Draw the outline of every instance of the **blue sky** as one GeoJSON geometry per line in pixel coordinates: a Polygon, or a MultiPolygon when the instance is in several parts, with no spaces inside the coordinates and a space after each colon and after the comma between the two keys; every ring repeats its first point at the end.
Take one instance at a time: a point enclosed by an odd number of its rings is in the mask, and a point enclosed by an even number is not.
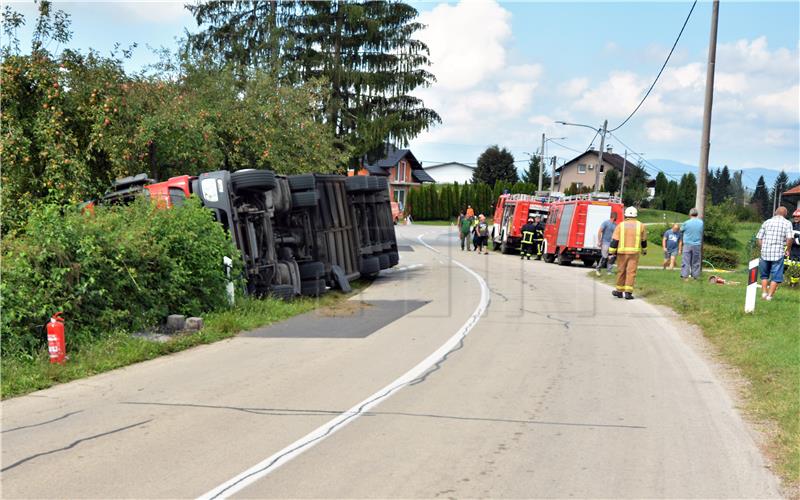
{"type": "MultiPolygon", "coordinates": [[[[454,161],[473,162],[488,144],[507,146],[519,160],[538,149],[543,131],[550,137],[568,137],[560,143],[584,151],[593,135],[590,130],[555,125],[555,119],[600,126],[605,117],[613,128],[632,110],[654,78],[691,7],[691,2],[557,2],[497,2],[486,0],[454,2],[414,2],[428,27],[419,36],[429,44],[437,84],[418,92],[443,118],[443,123],[412,141],[410,147],[423,162],[454,161]]],[[[800,172],[800,65],[800,2],[722,2],[720,10],[715,105],[712,126],[711,164],[742,168],[763,167],[800,172]]],[[[659,84],[637,115],[608,141],[618,153],[624,149],[623,142],[649,159],[663,158],[694,164],[698,162],[711,2],[699,2],[659,84]]],[[[147,47],[173,47],[185,29],[196,30],[195,23],[179,2],[55,2],[72,16],[74,36],[71,46],[109,52],[116,41],[125,46],[135,42],[140,45],[129,65],[134,69],[157,60],[147,47]]],[[[547,154],[567,158],[573,152],[549,142],[547,154]]],[[[22,12],[33,13],[33,2],[11,3],[22,12]]],[[[24,29],[20,34],[24,47],[30,38],[24,29]]]]}

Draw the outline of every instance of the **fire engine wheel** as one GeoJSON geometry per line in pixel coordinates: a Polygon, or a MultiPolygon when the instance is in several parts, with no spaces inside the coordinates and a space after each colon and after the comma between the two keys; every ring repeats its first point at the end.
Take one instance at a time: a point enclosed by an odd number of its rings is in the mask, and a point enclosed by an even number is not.
{"type": "Polygon", "coordinates": [[[500,250],[502,254],[510,254],[511,250],[504,235],[501,235],[501,239],[500,250]]]}
{"type": "Polygon", "coordinates": [[[231,173],[231,181],[234,192],[247,191],[265,191],[272,190],[276,185],[276,180],[274,172],[266,170],[245,169],[231,173]]]}
{"type": "Polygon", "coordinates": [[[586,259],[582,259],[583,265],[588,268],[590,268],[594,266],[596,261],[594,258],[584,258],[586,259]]]}
{"type": "Polygon", "coordinates": [[[390,252],[386,255],[388,255],[390,263],[390,267],[392,267],[396,266],[399,262],[399,254],[396,252],[390,252]]]}
{"type": "Polygon", "coordinates": [[[544,262],[550,264],[550,263],[554,263],[555,259],[555,255],[553,254],[544,254],[543,257],[544,262]]]}
{"type": "Polygon", "coordinates": [[[269,295],[282,300],[289,300],[293,298],[294,294],[294,285],[274,285],[269,288],[269,295]]]}
{"type": "Polygon", "coordinates": [[[390,268],[391,266],[391,262],[388,254],[385,253],[378,255],[380,268],[381,270],[390,268]]]}
{"type": "Polygon", "coordinates": [[[288,177],[289,184],[292,191],[304,191],[311,190],[315,189],[316,185],[315,178],[313,174],[305,174],[303,175],[293,175],[288,177]]]}
{"type": "Polygon", "coordinates": [[[307,191],[303,192],[298,192],[292,193],[292,208],[301,208],[316,207],[318,202],[319,197],[317,191],[307,191]]]}
{"type": "Polygon", "coordinates": [[[301,295],[318,297],[323,294],[327,291],[325,280],[321,279],[315,280],[305,280],[301,282],[301,295]]]}
{"type": "Polygon", "coordinates": [[[363,277],[370,277],[374,276],[378,274],[381,268],[380,261],[378,257],[366,257],[361,260],[360,272],[363,277]]]}
{"type": "Polygon", "coordinates": [[[306,280],[313,279],[317,280],[323,278],[325,271],[325,267],[323,263],[318,261],[313,261],[311,262],[303,263],[299,264],[299,273],[302,280],[306,280]]]}
{"type": "Polygon", "coordinates": [[[564,252],[559,252],[556,257],[556,263],[559,265],[563,266],[567,266],[571,265],[572,260],[565,256],[564,252]]]}

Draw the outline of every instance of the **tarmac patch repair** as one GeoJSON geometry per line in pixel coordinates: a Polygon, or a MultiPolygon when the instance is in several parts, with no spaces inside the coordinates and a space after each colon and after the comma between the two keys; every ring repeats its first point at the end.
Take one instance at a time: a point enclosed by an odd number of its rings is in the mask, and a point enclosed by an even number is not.
{"type": "Polygon", "coordinates": [[[425,305],[429,301],[405,300],[379,300],[363,301],[351,300],[335,306],[323,308],[294,317],[277,324],[243,333],[242,337],[277,338],[365,338],[387,325],[425,305]]]}

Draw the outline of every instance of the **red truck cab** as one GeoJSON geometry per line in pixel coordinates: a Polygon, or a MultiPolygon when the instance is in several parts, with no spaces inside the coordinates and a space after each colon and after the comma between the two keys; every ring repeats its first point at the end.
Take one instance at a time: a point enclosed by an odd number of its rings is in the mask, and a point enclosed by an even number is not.
{"type": "Polygon", "coordinates": [[[519,248],[522,236],[521,229],[529,217],[539,216],[543,221],[547,219],[550,203],[555,199],[545,195],[539,196],[524,194],[503,194],[498,199],[494,215],[493,236],[494,248],[499,249],[504,253],[508,253],[519,248]]]}
{"type": "Polygon", "coordinates": [[[545,227],[543,257],[547,263],[556,262],[561,265],[569,265],[573,260],[581,259],[586,267],[591,267],[601,258],[600,242],[596,238],[601,224],[610,218],[611,212],[616,213],[618,221],[622,221],[624,208],[621,199],[603,193],[570,196],[550,204],[550,213],[545,227]]]}

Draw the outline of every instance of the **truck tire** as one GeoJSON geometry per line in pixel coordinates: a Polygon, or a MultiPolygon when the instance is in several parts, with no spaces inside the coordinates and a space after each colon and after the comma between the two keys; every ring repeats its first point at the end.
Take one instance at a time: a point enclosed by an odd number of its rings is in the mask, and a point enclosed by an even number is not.
{"type": "Polygon", "coordinates": [[[315,178],[313,174],[305,174],[301,175],[293,175],[288,177],[290,187],[292,192],[298,191],[302,191],[313,190],[316,186],[316,182],[315,178]]]}
{"type": "Polygon", "coordinates": [[[293,285],[274,285],[269,288],[269,295],[275,298],[287,301],[293,298],[295,294],[294,287],[293,285]]]}
{"type": "Polygon", "coordinates": [[[555,259],[555,255],[553,254],[549,254],[545,253],[543,256],[543,258],[544,262],[549,264],[554,263],[555,259]]]}
{"type": "Polygon", "coordinates": [[[251,191],[269,191],[276,187],[276,180],[274,172],[267,170],[245,169],[231,173],[231,182],[234,192],[251,191]]]}
{"type": "Polygon", "coordinates": [[[304,192],[296,192],[292,193],[292,207],[296,209],[297,208],[303,208],[316,207],[318,202],[318,193],[315,191],[306,191],[304,192]]]}
{"type": "Polygon", "coordinates": [[[325,267],[323,263],[318,261],[311,261],[313,262],[299,263],[299,272],[301,280],[307,280],[312,279],[317,280],[323,278],[325,271],[325,267]]]}
{"type": "Polygon", "coordinates": [[[593,258],[584,258],[583,260],[582,258],[583,265],[588,268],[590,268],[594,266],[596,262],[597,261],[593,258]]]}
{"type": "Polygon", "coordinates": [[[301,282],[301,295],[308,296],[317,297],[323,294],[327,291],[325,280],[320,279],[316,280],[305,280],[301,282]]]}
{"type": "Polygon", "coordinates": [[[272,191],[273,205],[276,213],[281,214],[288,213],[291,209],[291,196],[289,184],[287,180],[282,178],[276,179],[276,187],[272,191]]]}
{"type": "Polygon", "coordinates": [[[508,245],[507,240],[505,237],[504,233],[501,233],[501,239],[500,250],[502,254],[510,254],[511,252],[510,246],[508,245]]]}
{"type": "Polygon", "coordinates": [[[363,277],[368,277],[373,276],[378,274],[381,268],[380,265],[380,261],[378,257],[365,257],[361,259],[360,272],[363,277]]]}
{"type": "Polygon", "coordinates": [[[369,187],[369,176],[354,176],[352,177],[348,177],[345,181],[345,187],[348,192],[358,192],[367,190],[369,187]]]}
{"type": "Polygon", "coordinates": [[[556,263],[559,265],[563,266],[567,266],[571,265],[572,259],[568,259],[565,255],[564,252],[559,252],[556,257],[556,263]]]}
{"type": "Polygon", "coordinates": [[[378,256],[380,268],[382,270],[387,269],[392,266],[391,265],[389,255],[385,253],[383,253],[378,256]]]}
{"type": "Polygon", "coordinates": [[[396,266],[399,262],[399,254],[396,252],[389,252],[388,254],[390,263],[390,267],[392,267],[396,266]]]}

